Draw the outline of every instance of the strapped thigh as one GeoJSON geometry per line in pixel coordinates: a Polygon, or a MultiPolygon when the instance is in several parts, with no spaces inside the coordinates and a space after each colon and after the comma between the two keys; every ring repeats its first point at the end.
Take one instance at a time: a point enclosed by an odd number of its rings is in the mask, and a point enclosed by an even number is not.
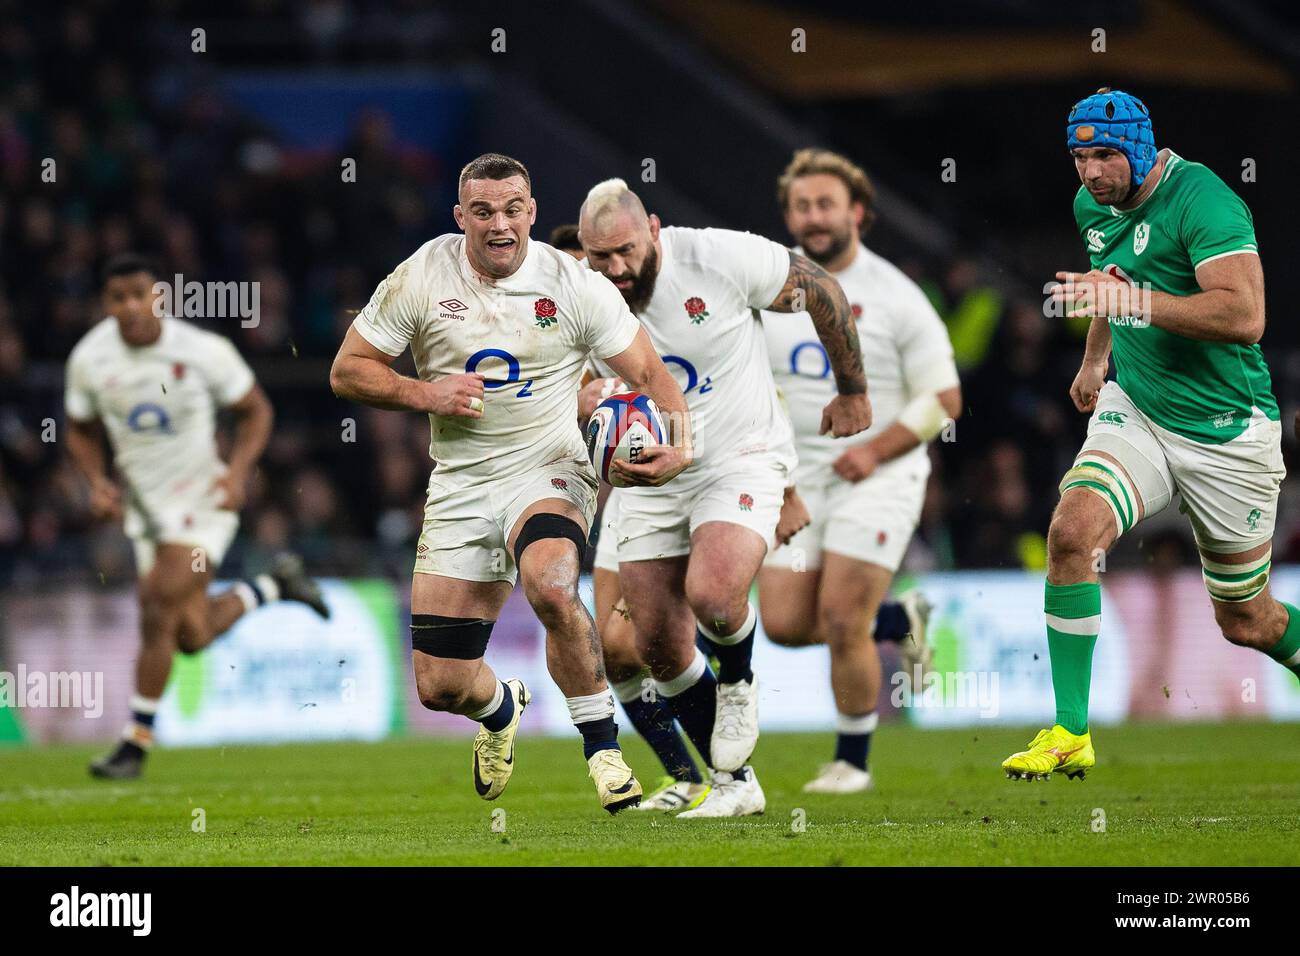
{"type": "Polygon", "coordinates": [[[1257,597],[1267,585],[1271,568],[1271,548],[1258,558],[1241,564],[1230,564],[1211,560],[1201,551],[1201,560],[1203,567],[1203,579],[1208,592],[1213,600],[1226,603],[1243,603],[1257,597]]]}
{"type": "Polygon", "coordinates": [[[1143,519],[1164,509],[1172,497],[1173,484],[1158,445],[1149,432],[1139,432],[1133,437],[1150,440],[1148,453],[1111,432],[1095,432],[1088,437],[1078,455],[1072,468],[1067,471],[1059,486],[1061,494],[1072,488],[1082,488],[1095,494],[1105,502],[1114,516],[1118,536],[1122,535],[1143,519]]]}

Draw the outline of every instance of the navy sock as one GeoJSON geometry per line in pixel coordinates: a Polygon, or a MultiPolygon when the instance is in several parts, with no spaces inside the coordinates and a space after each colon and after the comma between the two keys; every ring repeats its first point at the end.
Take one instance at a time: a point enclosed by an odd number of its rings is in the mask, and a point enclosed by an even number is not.
{"type": "Polygon", "coordinates": [[[666,772],[678,781],[701,782],[702,778],[675,724],[672,710],[665,700],[656,696],[654,700],[647,701],[641,697],[621,703],[633,726],[646,741],[662,763],[666,772]]]}
{"type": "Polygon", "coordinates": [[[498,732],[504,729],[514,716],[515,704],[511,688],[502,683],[503,696],[501,705],[492,713],[480,719],[480,723],[489,731],[498,732]]]}
{"type": "Polygon", "coordinates": [[[874,637],[875,641],[898,642],[905,640],[910,632],[910,625],[902,604],[896,601],[889,601],[881,604],[876,615],[874,637]]]}
{"type": "Polygon", "coordinates": [[[136,710],[131,710],[131,719],[134,723],[147,728],[153,728],[155,721],[156,713],[146,713],[136,710]]]}
{"type": "Polygon", "coordinates": [[[757,621],[757,617],[745,637],[736,643],[722,644],[711,640],[697,626],[697,638],[702,637],[711,645],[713,655],[718,663],[717,683],[732,684],[743,681],[752,683],[753,677],[751,665],[757,621]]]}
{"type": "Polygon", "coordinates": [[[871,738],[871,733],[859,734],[838,733],[836,742],[835,759],[845,761],[862,770],[867,770],[868,757],[871,738]]]}
{"type": "Polygon", "coordinates": [[[588,759],[601,750],[610,749],[621,750],[617,742],[617,726],[612,716],[575,724],[583,738],[584,757],[588,759]]]}
{"type": "Polygon", "coordinates": [[[701,755],[711,764],[710,749],[716,714],[716,680],[712,672],[706,667],[698,682],[675,696],[662,698],[669,706],[686,734],[701,755]]]}

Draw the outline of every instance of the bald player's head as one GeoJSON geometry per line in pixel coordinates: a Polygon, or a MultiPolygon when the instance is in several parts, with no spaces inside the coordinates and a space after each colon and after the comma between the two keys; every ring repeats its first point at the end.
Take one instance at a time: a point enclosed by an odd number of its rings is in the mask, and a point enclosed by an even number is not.
{"type": "Polygon", "coordinates": [[[598,184],[591,189],[582,205],[579,216],[579,238],[586,253],[589,266],[609,278],[616,286],[634,313],[643,309],[651,299],[659,267],[659,221],[657,216],[647,214],[640,199],[622,179],[610,179],[598,184]]]}

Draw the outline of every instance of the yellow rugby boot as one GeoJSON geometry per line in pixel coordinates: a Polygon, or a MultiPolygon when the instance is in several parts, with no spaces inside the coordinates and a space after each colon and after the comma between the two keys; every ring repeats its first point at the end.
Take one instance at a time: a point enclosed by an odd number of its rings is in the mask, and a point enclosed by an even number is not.
{"type": "Polygon", "coordinates": [[[514,768],[514,742],[524,710],[531,700],[531,694],[520,679],[512,678],[504,682],[506,691],[513,696],[514,710],[510,722],[501,731],[493,732],[481,726],[473,742],[473,781],[477,793],[485,800],[495,800],[506,788],[514,768]]]}
{"type": "Polygon", "coordinates": [[[1049,779],[1052,773],[1065,773],[1067,777],[1083,779],[1087,771],[1095,765],[1095,752],[1088,732],[1077,736],[1058,724],[1051,728],[1040,731],[1024,751],[1011,755],[1001,764],[1009,779],[1042,780],[1049,779]]]}
{"type": "Polygon", "coordinates": [[[625,762],[621,750],[614,748],[598,750],[588,759],[589,775],[594,781],[602,807],[612,814],[616,814],[621,810],[639,805],[643,791],[641,785],[625,762]]]}

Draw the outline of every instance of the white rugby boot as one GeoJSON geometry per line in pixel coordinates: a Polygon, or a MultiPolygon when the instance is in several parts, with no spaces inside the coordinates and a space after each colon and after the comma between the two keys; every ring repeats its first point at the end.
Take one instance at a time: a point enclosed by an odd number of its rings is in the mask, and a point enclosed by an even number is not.
{"type": "MultiPolygon", "coordinates": [[[[919,589],[912,589],[899,596],[898,600],[903,608],[909,623],[910,634],[898,643],[900,665],[910,685],[917,673],[918,666],[922,682],[933,669],[933,648],[928,639],[928,622],[934,606],[919,589]]],[[[912,693],[919,693],[921,688],[912,687],[912,693]]]]}
{"type": "Polygon", "coordinates": [[[866,792],[873,788],[873,779],[869,771],[863,770],[844,760],[836,760],[823,766],[817,777],[803,786],[802,791],[806,793],[827,794],[846,794],[866,792]]]}
{"type": "Polygon", "coordinates": [[[766,805],[765,796],[752,767],[747,765],[735,772],[714,770],[709,793],[698,807],[677,814],[675,819],[687,819],[733,817],[762,814],[766,805]]]}
{"type": "Polygon", "coordinates": [[[717,683],[715,723],[710,743],[710,760],[715,770],[732,771],[741,768],[752,755],[759,737],[757,676],[749,682],[742,681],[730,684],[717,683]]]}
{"type": "Polygon", "coordinates": [[[638,811],[651,811],[669,813],[692,809],[700,804],[710,791],[710,784],[706,782],[698,783],[677,780],[667,775],[661,782],[661,786],[639,804],[631,809],[638,811]]]}

